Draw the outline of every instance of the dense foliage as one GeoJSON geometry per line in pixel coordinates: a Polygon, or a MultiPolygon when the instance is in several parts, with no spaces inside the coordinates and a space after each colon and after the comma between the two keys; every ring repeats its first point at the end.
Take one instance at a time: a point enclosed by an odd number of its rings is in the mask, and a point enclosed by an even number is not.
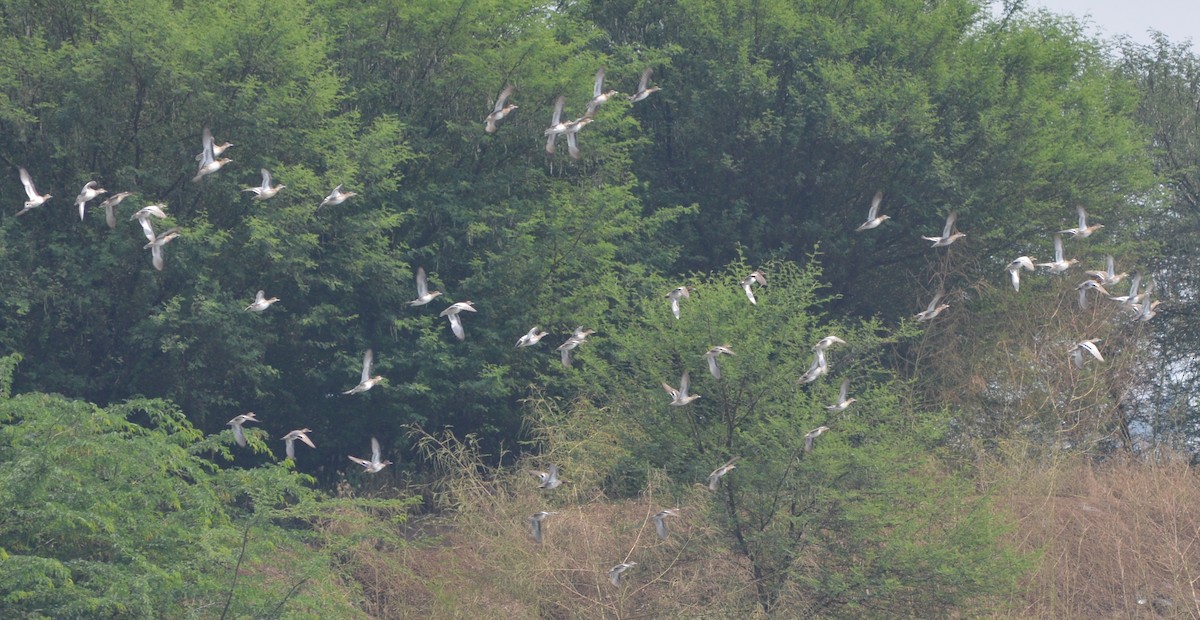
{"type": "MultiPolygon", "coordinates": [[[[363,510],[402,515],[406,504],[398,500],[373,502],[325,500],[309,486],[311,479],[281,464],[247,469],[218,467],[229,458],[228,442],[217,436],[204,438],[175,407],[158,400],[134,400],[105,409],[56,396],[33,394],[11,397],[0,392],[0,556],[0,614],[7,618],[122,618],[278,616],[320,618],[350,615],[355,607],[350,567],[340,558],[356,536],[322,544],[322,522],[373,522],[363,510]]],[[[383,544],[403,544],[398,536],[384,528],[372,528],[370,535],[383,544]]],[[[252,448],[264,450],[260,437],[252,436],[252,448]]],[[[6,380],[13,367],[6,364],[0,374],[6,380]]]]}

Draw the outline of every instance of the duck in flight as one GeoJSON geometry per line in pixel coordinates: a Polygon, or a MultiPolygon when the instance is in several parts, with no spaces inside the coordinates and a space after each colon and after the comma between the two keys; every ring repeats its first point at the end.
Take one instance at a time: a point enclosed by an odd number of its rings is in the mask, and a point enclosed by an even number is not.
{"type": "Polygon", "coordinates": [[[266,200],[273,197],[286,186],[282,184],[272,186],[272,178],[271,173],[265,168],[260,169],[262,177],[261,185],[257,187],[249,187],[242,190],[244,192],[250,192],[255,193],[254,200],[266,200]]]}
{"type": "Polygon", "coordinates": [[[254,302],[247,306],[243,311],[258,312],[263,312],[273,304],[279,301],[278,297],[266,298],[264,290],[258,290],[254,302]]]}
{"type": "Polygon", "coordinates": [[[679,508],[673,509],[665,509],[657,513],[651,517],[655,527],[656,532],[660,538],[664,540],[668,538],[669,532],[665,521],[667,517],[679,517],[679,508]]]}
{"type": "Polygon", "coordinates": [[[648,67],[642,72],[638,87],[634,94],[629,96],[630,103],[636,103],[642,101],[652,94],[661,90],[659,86],[649,87],[648,85],[654,69],[648,67]]]}
{"type": "Polygon", "coordinates": [[[371,373],[373,369],[373,350],[369,349],[364,353],[361,378],[359,385],[341,393],[344,395],[352,395],[364,393],[373,388],[378,382],[382,380],[383,376],[372,376],[371,373]]]}
{"type": "Polygon", "coordinates": [[[685,286],[681,286],[674,289],[669,293],[667,295],[670,301],[670,306],[673,316],[677,319],[679,319],[681,314],[680,299],[685,298],[689,298],[692,287],[685,286]]]}
{"type": "Polygon", "coordinates": [[[737,467],[735,463],[740,457],[734,457],[725,463],[711,472],[708,478],[707,488],[711,491],[716,492],[718,488],[721,478],[737,467]]]}
{"type": "Polygon", "coordinates": [[[203,177],[216,172],[224,166],[232,161],[230,158],[216,158],[231,144],[222,145],[219,149],[213,145],[213,137],[209,128],[205,127],[202,133],[202,141],[203,149],[200,155],[199,166],[196,174],[191,181],[195,182],[199,182],[203,177]]]}
{"type": "Polygon", "coordinates": [[[53,196],[49,194],[40,195],[37,190],[29,173],[24,167],[19,167],[19,174],[20,178],[28,199],[24,204],[24,208],[15,215],[20,216],[31,210],[41,206],[53,196]]]}
{"type": "Polygon", "coordinates": [[[550,333],[548,332],[541,331],[538,326],[534,326],[516,342],[516,348],[522,348],[531,346],[539,343],[542,338],[543,338],[550,333]]]}
{"type": "Polygon", "coordinates": [[[237,416],[226,423],[233,428],[232,429],[235,441],[239,447],[244,447],[248,444],[244,434],[243,425],[248,422],[259,422],[252,411],[247,413],[237,416]]]}
{"type": "Polygon", "coordinates": [[[672,398],[670,405],[677,406],[686,405],[701,397],[698,395],[689,395],[688,391],[690,384],[690,377],[688,372],[684,371],[680,379],[680,388],[677,390],[665,382],[662,383],[662,386],[672,398]]]}
{"type": "Polygon", "coordinates": [[[830,429],[826,426],[820,426],[805,434],[804,438],[805,440],[804,450],[806,453],[812,451],[815,439],[830,429]]]}
{"type": "Polygon", "coordinates": [[[596,112],[602,104],[606,103],[612,97],[619,92],[615,90],[604,91],[605,68],[601,67],[597,72],[594,80],[593,97],[588,103],[584,117],[589,118],[593,118],[596,112]]]}
{"type": "Polygon", "coordinates": [[[925,311],[922,311],[913,317],[919,322],[929,321],[937,317],[941,312],[949,307],[949,304],[940,304],[938,303],[944,295],[940,291],[932,300],[925,311]]]}
{"type": "Polygon", "coordinates": [[[838,401],[834,405],[826,406],[825,409],[835,412],[843,411],[857,400],[854,398],[847,398],[849,383],[849,378],[844,378],[840,386],[838,401]]]}
{"type": "Polygon", "coordinates": [[[554,464],[550,464],[547,471],[532,471],[539,479],[539,488],[549,490],[559,487],[564,481],[558,477],[558,467],[554,464]]]}
{"type": "Polygon", "coordinates": [[[116,224],[116,216],[115,211],[117,206],[126,198],[133,194],[130,192],[119,192],[100,203],[99,207],[105,210],[106,223],[110,228],[115,230],[116,224]]]}
{"type": "Polygon", "coordinates": [[[943,247],[948,246],[966,235],[961,232],[952,232],[957,216],[957,212],[951,212],[947,217],[943,230],[942,235],[938,237],[922,236],[923,239],[933,242],[932,247],[943,247]]]}
{"type": "Polygon", "coordinates": [[[79,211],[81,221],[84,221],[86,210],[86,203],[102,194],[107,193],[106,189],[98,187],[97,181],[89,181],[83,188],[74,201],[79,211]]]}
{"type": "Polygon", "coordinates": [[[1082,341],[1072,346],[1071,353],[1073,362],[1078,369],[1082,369],[1084,360],[1082,353],[1086,352],[1099,361],[1105,361],[1096,344],[1102,340],[1095,338],[1082,341]]]}
{"type": "Polygon", "coordinates": [[[756,305],[757,303],[753,288],[754,286],[766,284],[766,280],[765,275],[762,271],[756,270],[743,279],[740,283],[745,293],[752,305],[756,305]]]}
{"type": "Polygon", "coordinates": [[[414,307],[427,304],[442,293],[439,291],[429,291],[427,281],[426,273],[423,267],[419,267],[416,276],[417,298],[408,302],[409,307],[414,307]]]}
{"type": "Polygon", "coordinates": [[[371,437],[371,447],[372,451],[370,460],[363,459],[352,456],[347,457],[352,461],[362,466],[367,473],[377,473],[393,462],[381,460],[381,450],[380,445],[376,438],[371,437]]]}
{"type": "Polygon", "coordinates": [[[734,356],[735,354],[729,346],[723,345],[718,345],[709,349],[704,355],[707,361],[708,367],[713,377],[717,379],[721,379],[721,371],[716,359],[721,355],[727,355],[734,356]]]}
{"type": "Polygon", "coordinates": [[[1064,260],[1063,242],[1061,235],[1057,234],[1054,236],[1055,260],[1047,263],[1038,263],[1037,266],[1047,268],[1047,270],[1053,273],[1062,273],[1079,261],[1075,259],[1064,260]]]}
{"type": "Polygon", "coordinates": [[[561,360],[564,367],[570,368],[572,365],[570,352],[576,348],[586,340],[588,336],[596,332],[592,329],[584,329],[582,326],[578,326],[571,337],[556,349],[561,353],[561,360]]]}
{"type": "Polygon", "coordinates": [[[1061,234],[1070,234],[1074,238],[1086,238],[1105,226],[1102,224],[1096,224],[1089,226],[1087,223],[1087,213],[1083,206],[1077,206],[1078,224],[1077,228],[1070,228],[1058,232],[1061,234]]]}
{"type": "Polygon", "coordinates": [[[1015,291],[1019,292],[1020,280],[1020,271],[1023,269],[1027,271],[1034,271],[1036,258],[1025,256],[1020,256],[1009,263],[1006,268],[1010,275],[1011,282],[1015,291]]]}
{"type": "Polygon", "coordinates": [[[814,360],[808,369],[798,380],[799,383],[811,383],[823,375],[828,374],[828,366],[825,353],[825,349],[815,348],[814,360]]]}
{"type": "Polygon", "coordinates": [[[542,522],[550,516],[558,514],[558,512],[546,511],[540,511],[530,516],[527,520],[530,524],[531,530],[531,535],[535,541],[539,544],[543,542],[543,531],[542,522]]]}
{"type": "Polygon", "coordinates": [[[492,112],[485,118],[485,132],[491,134],[497,131],[497,123],[508,115],[519,106],[515,105],[506,105],[507,101],[515,91],[515,87],[509,83],[501,92],[495,104],[492,112]]]}
{"type": "Polygon", "coordinates": [[[448,318],[451,329],[456,338],[461,341],[465,340],[465,332],[459,315],[462,311],[477,312],[470,300],[453,304],[442,311],[439,316],[444,316],[448,318]]]}
{"type": "Polygon", "coordinates": [[[619,587],[621,574],[627,570],[637,565],[636,562],[628,561],[619,564],[611,568],[608,574],[611,582],[615,587],[619,587]]]}
{"type": "Polygon", "coordinates": [[[335,206],[341,204],[351,197],[356,196],[357,192],[349,192],[341,190],[343,186],[339,183],[332,191],[319,205],[318,209],[326,205],[335,206]]]}
{"type": "MultiPolygon", "coordinates": [[[[156,270],[161,271],[164,269],[164,263],[163,246],[178,237],[180,234],[179,228],[172,228],[156,237],[145,245],[143,249],[150,249],[152,254],[152,263],[156,270]]],[[[143,218],[138,220],[142,225],[148,236],[154,233],[147,218],[143,218]]]]}
{"type": "Polygon", "coordinates": [[[312,432],[311,429],[304,428],[304,429],[293,430],[281,438],[285,443],[285,450],[288,459],[295,459],[294,446],[295,440],[300,440],[311,448],[315,449],[315,445],[307,435],[312,432]]]}
{"type": "Polygon", "coordinates": [[[855,229],[857,233],[875,228],[891,217],[887,215],[879,215],[878,211],[883,197],[883,191],[877,191],[874,196],[870,205],[866,221],[855,229]]]}
{"type": "Polygon", "coordinates": [[[569,156],[576,161],[581,158],[581,152],[578,146],[577,135],[585,126],[594,120],[586,116],[570,122],[566,124],[566,129],[564,133],[567,139],[569,156]]]}

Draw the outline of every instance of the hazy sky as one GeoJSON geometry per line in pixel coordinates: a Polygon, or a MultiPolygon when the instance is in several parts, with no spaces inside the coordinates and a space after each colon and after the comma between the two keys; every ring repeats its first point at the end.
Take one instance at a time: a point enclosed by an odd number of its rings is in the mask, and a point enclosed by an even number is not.
{"type": "Polygon", "coordinates": [[[1190,37],[1195,50],[1200,39],[1200,0],[1027,0],[1027,6],[1033,8],[1041,6],[1055,13],[1072,14],[1080,17],[1090,15],[1090,22],[1097,31],[1106,36],[1126,34],[1138,42],[1147,44],[1150,40],[1146,32],[1151,29],[1163,32],[1175,43],[1181,43],[1190,37]]]}

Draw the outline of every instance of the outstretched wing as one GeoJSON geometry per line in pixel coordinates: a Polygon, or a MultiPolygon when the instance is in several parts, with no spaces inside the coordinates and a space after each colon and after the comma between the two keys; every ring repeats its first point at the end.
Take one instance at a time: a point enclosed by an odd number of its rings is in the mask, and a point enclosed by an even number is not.
{"type": "Polygon", "coordinates": [[[653,70],[652,68],[647,68],[642,72],[638,88],[638,92],[645,91],[648,87],[648,83],[652,74],[653,70]]]}
{"type": "Polygon", "coordinates": [[[581,155],[580,149],[578,148],[576,134],[575,132],[568,132],[567,135],[568,151],[571,158],[576,160],[580,159],[581,155]]]}
{"type": "Polygon", "coordinates": [[[927,308],[927,312],[931,312],[935,310],[940,300],[943,296],[943,293],[939,292],[931,301],[927,308]]]}
{"type": "Polygon", "coordinates": [[[942,237],[945,238],[949,237],[951,235],[953,227],[957,217],[957,212],[951,212],[948,216],[944,227],[942,237]]]}
{"type": "Polygon", "coordinates": [[[19,168],[19,173],[21,182],[30,201],[37,200],[40,196],[37,192],[30,175],[24,167],[19,168]]]}
{"type": "Polygon", "coordinates": [[[721,373],[716,359],[717,355],[716,354],[707,356],[708,364],[709,369],[714,378],[719,379],[721,378],[721,373]]]}
{"type": "Polygon", "coordinates": [[[871,203],[868,214],[867,219],[872,220],[877,217],[879,208],[883,197],[882,191],[877,191],[874,196],[871,203]]]}
{"type": "Polygon", "coordinates": [[[497,113],[503,109],[507,100],[513,93],[515,89],[513,85],[509,84],[500,94],[494,107],[494,112],[497,113]]]}
{"type": "Polygon", "coordinates": [[[157,245],[153,245],[150,249],[152,254],[152,263],[156,270],[161,271],[164,269],[163,251],[161,246],[157,245]]]}
{"type": "Polygon", "coordinates": [[[373,361],[373,349],[368,349],[364,355],[361,379],[360,383],[368,381],[371,376],[373,361]]]}
{"type": "Polygon", "coordinates": [[[202,168],[214,161],[213,144],[214,140],[209,127],[204,127],[202,134],[202,141],[203,149],[201,155],[200,167],[202,168]]]}
{"type": "Polygon", "coordinates": [[[423,267],[419,267],[416,277],[416,283],[418,295],[418,298],[424,298],[428,293],[427,280],[426,273],[423,267]]]}
{"type": "Polygon", "coordinates": [[[552,117],[551,128],[561,123],[561,117],[565,100],[565,96],[560,95],[556,100],[552,117]]]}

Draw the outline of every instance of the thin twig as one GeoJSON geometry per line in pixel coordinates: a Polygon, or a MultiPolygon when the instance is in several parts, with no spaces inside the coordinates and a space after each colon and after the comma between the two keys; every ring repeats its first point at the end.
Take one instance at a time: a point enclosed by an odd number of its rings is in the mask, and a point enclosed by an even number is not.
{"type": "Polygon", "coordinates": [[[238,578],[240,567],[244,558],[248,538],[252,523],[247,523],[243,538],[239,555],[235,568],[232,581],[222,613],[220,617],[221,620],[225,620],[231,602],[238,578]]]}

